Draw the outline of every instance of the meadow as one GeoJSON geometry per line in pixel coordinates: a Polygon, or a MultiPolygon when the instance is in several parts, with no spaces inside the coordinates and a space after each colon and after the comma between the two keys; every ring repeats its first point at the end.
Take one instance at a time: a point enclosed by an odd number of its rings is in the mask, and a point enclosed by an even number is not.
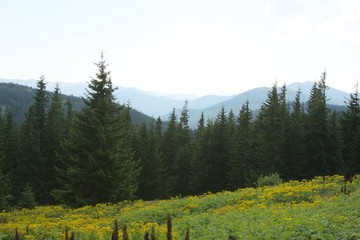
{"type": "Polygon", "coordinates": [[[111,239],[115,218],[119,225],[119,236],[122,240],[122,226],[126,225],[130,240],[137,240],[144,239],[145,234],[152,231],[157,239],[167,239],[167,216],[171,215],[173,230],[173,239],[185,239],[186,230],[190,228],[190,239],[341,239],[360,239],[360,176],[355,176],[350,182],[346,182],[344,177],[336,175],[315,178],[311,180],[291,181],[274,186],[240,189],[234,192],[224,191],[217,193],[208,193],[198,196],[178,197],[167,200],[145,201],[140,200],[120,202],[116,204],[100,204],[74,209],[63,206],[41,206],[34,209],[24,209],[0,213],[0,239],[15,239],[15,230],[19,232],[19,239],[66,239],[66,231],[74,233],[75,239],[94,240],[111,239]]]}

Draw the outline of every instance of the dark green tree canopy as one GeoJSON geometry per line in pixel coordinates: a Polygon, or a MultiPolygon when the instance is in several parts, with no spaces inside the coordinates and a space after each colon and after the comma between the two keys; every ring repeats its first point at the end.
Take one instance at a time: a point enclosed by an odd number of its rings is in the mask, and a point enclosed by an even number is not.
{"type": "Polygon", "coordinates": [[[72,137],[70,141],[64,144],[65,147],[62,159],[66,169],[59,169],[59,176],[62,187],[52,193],[58,198],[69,202],[73,205],[79,205],[94,204],[100,202],[114,202],[133,198],[137,188],[137,177],[139,173],[138,162],[133,159],[133,151],[127,141],[128,131],[131,124],[127,114],[128,109],[117,104],[114,95],[115,88],[113,88],[110,73],[106,69],[107,65],[101,54],[101,60],[96,64],[98,71],[95,78],[91,78],[84,101],[85,105],[78,115],[76,121],[72,137]]]}
{"type": "Polygon", "coordinates": [[[314,84],[307,103],[300,101],[300,88],[292,103],[288,102],[286,95],[286,84],[279,89],[276,84],[271,88],[265,101],[258,110],[251,111],[248,101],[243,104],[237,117],[231,109],[222,108],[214,119],[206,119],[202,113],[197,130],[189,128],[189,108],[187,100],[177,118],[174,108],[168,120],[163,123],[160,118],[140,120],[129,106],[119,105],[114,95],[116,89],[113,84],[105,61],[101,55],[95,76],[89,80],[86,92],[80,104],[72,97],[62,96],[58,85],[52,93],[47,92],[44,75],[38,80],[36,89],[31,89],[32,101],[19,97],[17,101],[28,102],[26,109],[26,118],[18,127],[13,114],[17,107],[2,99],[11,96],[0,93],[0,203],[0,210],[16,206],[33,207],[37,204],[56,204],[63,203],[74,206],[111,202],[139,198],[150,200],[175,196],[230,190],[253,185],[257,178],[263,174],[268,175],[277,172],[284,180],[311,178],[317,175],[342,174],[349,176],[360,173],[360,103],[357,89],[346,102],[347,110],[342,113],[330,111],[327,104],[326,72],[322,74],[320,80],[314,84]]]}

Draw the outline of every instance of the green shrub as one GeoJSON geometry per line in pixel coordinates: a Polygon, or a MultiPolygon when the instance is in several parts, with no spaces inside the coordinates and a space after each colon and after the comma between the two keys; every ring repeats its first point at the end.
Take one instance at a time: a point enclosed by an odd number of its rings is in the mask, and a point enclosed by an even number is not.
{"type": "Polygon", "coordinates": [[[30,209],[34,208],[37,204],[35,198],[35,194],[30,184],[28,182],[27,185],[25,187],[23,192],[21,192],[21,195],[19,201],[19,206],[23,208],[26,208],[30,209]]]}
{"type": "Polygon", "coordinates": [[[281,184],[283,181],[280,177],[278,173],[272,173],[270,174],[265,176],[261,175],[257,180],[255,183],[255,185],[259,187],[266,186],[273,186],[281,184]]]}

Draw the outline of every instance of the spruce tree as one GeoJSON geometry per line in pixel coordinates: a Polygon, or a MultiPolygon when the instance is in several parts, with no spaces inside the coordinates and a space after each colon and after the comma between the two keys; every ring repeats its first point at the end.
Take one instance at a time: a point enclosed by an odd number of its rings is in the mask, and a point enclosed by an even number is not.
{"type": "Polygon", "coordinates": [[[65,126],[64,132],[64,136],[65,138],[69,138],[71,134],[72,133],[70,133],[73,127],[74,121],[74,116],[75,114],[73,108],[73,104],[70,98],[68,98],[65,103],[65,119],[64,128],[65,126]]]}
{"type": "Polygon", "coordinates": [[[202,111],[198,124],[198,127],[195,133],[195,137],[193,147],[194,148],[191,161],[190,166],[189,190],[191,194],[200,194],[206,189],[208,172],[207,174],[207,160],[206,162],[207,156],[207,138],[205,124],[204,115],[202,111]]]}
{"type": "Polygon", "coordinates": [[[162,140],[161,149],[164,154],[164,160],[166,172],[165,177],[166,186],[164,186],[164,192],[165,196],[170,196],[175,195],[174,185],[175,179],[174,173],[175,169],[175,160],[176,154],[178,150],[177,131],[178,127],[178,122],[177,117],[175,111],[175,107],[170,115],[167,127],[164,132],[162,140]]]}
{"type": "Polygon", "coordinates": [[[284,84],[281,89],[281,91],[279,95],[279,116],[280,124],[278,136],[278,144],[280,144],[279,154],[280,156],[280,161],[277,172],[282,176],[286,176],[288,173],[288,166],[286,165],[286,161],[288,157],[292,154],[290,150],[290,120],[291,122],[290,115],[290,104],[287,102],[286,97],[287,87],[286,89],[286,84],[284,84]]]}
{"type": "Polygon", "coordinates": [[[29,183],[27,183],[24,188],[20,195],[19,200],[19,206],[23,208],[27,208],[30,209],[34,208],[37,204],[35,197],[35,193],[34,193],[33,189],[29,183]]]}
{"type": "Polygon", "coordinates": [[[146,124],[143,124],[138,132],[136,140],[135,157],[139,159],[140,159],[142,168],[140,172],[139,178],[139,182],[138,193],[139,198],[148,200],[152,198],[150,196],[149,198],[149,193],[151,194],[149,185],[153,182],[150,181],[152,173],[153,172],[151,168],[152,166],[150,157],[151,155],[149,151],[149,135],[148,130],[146,124]]]}
{"type": "MultiPolygon", "coordinates": [[[[5,113],[5,117],[4,140],[4,161],[3,159],[4,165],[4,173],[9,175],[9,181],[11,188],[11,195],[15,197],[19,194],[18,184],[19,186],[18,178],[16,173],[17,165],[17,160],[19,157],[19,146],[18,129],[17,125],[14,120],[13,116],[12,111],[8,108],[5,113]]],[[[15,205],[15,201],[10,204],[15,205]]]]}
{"type": "Polygon", "coordinates": [[[5,113],[4,125],[3,134],[3,148],[5,157],[4,161],[5,167],[5,172],[10,172],[14,171],[15,168],[16,170],[16,160],[18,157],[18,133],[17,124],[15,123],[11,109],[7,108],[6,112],[5,113]]]}
{"type": "Polygon", "coordinates": [[[251,178],[251,172],[255,168],[253,156],[252,139],[252,112],[249,106],[249,101],[246,101],[242,106],[239,116],[237,120],[237,124],[235,132],[236,153],[236,157],[230,162],[229,169],[227,173],[228,181],[228,187],[233,190],[247,185],[247,181],[251,178]]]}
{"type": "Polygon", "coordinates": [[[292,104],[292,111],[290,115],[290,121],[287,140],[288,152],[285,159],[285,163],[287,168],[286,174],[283,177],[287,180],[300,180],[305,177],[303,171],[305,160],[305,141],[304,137],[305,127],[305,116],[304,107],[300,100],[301,94],[300,88],[297,92],[294,102],[292,104]]]}
{"type": "Polygon", "coordinates": [[[154,130],[154,134],[153,138],[155,151],[154,150],[155,157],[154,155],[155,163],[153,164],[157,165],[156,170],[156,181],[158,181],[156,184],[156,190],[154,190],[158,193],[158,197],[162,198],[166,196],[166,192],[164,192],[164,189],[167,189],[166,174],[167,174],[166,170],[164,154],[161,148],[162,147],[163,129],[163,123],[160,117],[158,117],[155,123],[154,130]]]}
{"type": "Polygon", "coordinates": [[[9,208],[10,204],[9,202],[11,198],[11,193],[10,195],[11,189],[9,174],[5,174],[3,168],[4,170],[4,166],[3,162],[4,158],[4,155],[1,151],[0,153],[0,197],[0,211],[5,210],[6,210],[9,208]]]}
{"type": "MultiPolygon", "coordinates": [[[[55,166],[60,164],[57,159],[57,154],[60,150],[60,143],[64,140],[65,134],[65,122],[63,104],[60,92],[59,84],[56,84],[53,95],[51,97],[51,103],[47,114],[46,123],[46,178],[46,183],[44,191],[49,192],[57,186],[57,182],[55,176],[55,166]]],[[[53,199],[49,198],[47,202],[53,202],[53,199]]]]}
{"type": "Polygon", "coordinates": [[[190,162],[192,154],[191,137],[191,132],[188,124],[189,120],[188,109],[188,101],[186,100],[181,112],[181,115],[179,125],[177,129],[176,140],[178,148],[175,157],[174,167],[173,171],[174,177],[174,190],[175,194],[180,194],[185,195],[189,193],[189,180],[190,162]]]}
{"type": "Polygon", "coordinates": [[[6,166],[4,162],[5,156],[3,149],[4,151],[4,145],[5,135],[3,135],[5,126],[5,123],[3,118],[3,114],[0,106],[0,211],[5,210],[9,207],[9,203],[10,189],[10,183],[9,174],[4,172],[6,168],[7,170],[8,166],[6,166]]]}
{"type": "Polygon", "coordinates": [[[20,150],[19,157],[16,163],[17,167],[16,171],[17,181],[20,185],[19,184],[18,188],[20,192],[24,188],[26,183],[33,188],[35,197],[38,198],[40,193],[43,186],[39,176],[45,168],[45,164],[43,160],[43,156],[40,149],[40,144],[39,131],[35,127],[34,107],[30,107],[29,111],[26,113],[25,120],[21,126],[20,131],[20,150]]]}
{"type": "Polygon", "coordinates": [[[339,119],[339,115],[336,111],[332,111],[328,114],[327,129],[328,127],[327,136],[327,156],[328,156],[327,160],[327,164],[326,175],[342,174],[342,175],[346,174],[345,169],[345,165],[343,159],[342,151],[343,147],[343,142],[341,134],[341,128],[339,119]]]}
{"type": "Polygon", "coordinates": [[[256,119],[253,123],[253,136],[254,146],[253,144],[254,152],[254,156],[253,154],[254,160],[255,160],[253,164],[254,168],[250,169],[252,170],[248,172],[250,182],[254,183],[260,175],[268,173],[266,164],[264,160],[266,154],[266,150],[265,152],[267,142],[265,136],[265,119],[264,114],[265,110],[265,106],[263,103],[258,111],[258,113],[256,119]]]}
{"type": "Polygon", "coordinates": [[[328,88],[326,85],[326,71],[321,76],[320,80],[313,85],[308,102],[307,109],[307,113],[305,129],[306,157],[305,170],[307,174],[307,177],[311,178],[311,177],[324,175],[327,173],[328,165],[328,153],[327,155],[328,147],[328,130],[327,126],[328,116],[328,110],[326,104],[327,99],[326,96],[326,91],[328,88]]]}
{"type": "Polygon", "coordinates": [[[33,188],[35,196],[39,203],[48,203],[50,198],[50,194],[46,186],[48,181],[47,176],[47,171],[46,146],[46,111],[48,100],[46,89],[46,84],[44,75],[41,75],[39,80],[37,82],[37,88],[35,89],[34,104],[31,106],[26,114],[25,119],[21,127],[20,140],[20,157],[18,158],[17,167],[18,183],[22,183],[18,188],[25,188],[24,184],[27,183],[33,188]]]}
{"type": "Polygon", "coordinates": [[[41,75],[39,80],[37,82],[37,88],[35,89],[34,104],[33,106],[34,110],[34,114],[35,122],[34,120],[35,129],[37,129],[39,133],[40,143],[41,147],[41,151],[44,152],[46,144],[45,127],[46,129],[46,110],[48,102],[48,97],[46,91],[46,87],[45,76],[41,75]]]}
{"type": "Polygon", "coordinates": [[[236,162],[237,154],[237,146],[238,148],[236,141],[236,127],[237,129],[236,123],[236,119],[234,114],[232,110],[230,110],[227,119],[228,117],[227,132],[227,154],[228,152],[227,157],[226,165],[227,163],[226,176],[226,188],[229,189],[233,190],[234,188],[230,182],[233,180],[229,178],[229,174],[233,165],[234,162],[236,162]]]}
{"type": "Polygon", "coordinates": [[[148,200],[152,200],[162,196],[162,186],[164,179],[164,164],[163,155],[160,149],[160,140],[154,122],[153,122],[148,130],[145,124],[143,124],[139,131],[138,136],[138,140],[137,155],[141,161],[141,165],[142,169],[139,178],[139,183],[138,196],[142,199],[148,200]]]}
{"type": "Polygon", "coordinates": [[[213,192],[217,192],[226,189],[226,175],[229,157],[228,144],[228,118],[224,106],[218,113],[213,126],[211,133],[211,138],[209,146],[209,173],[212,178],[209,178],[208,187],[209,191],[213,192]]]}
{"type": "Polygon", "coordinates": [[[267,99],[260,109],[258,117],[255,126],[256,126],[257,156],[259,163],[259,169],[261,173],[266,174],[278,172],[280,175],[283,170],[285,164],[284,161],[284,144],[285,140],[284,135],[285,131],[284,118],[287,114],[286,109],[283,104],[285,97],[286,87],[279,95],[276,83],[268,93],[267,99]]]}
{"type": "Polygon", "coordinates": [[[4,135],[5,126],[4,113],[3,115],[2,107],[0,107],[0,150],[2,150],[4,146],[5,134],[4,135]]]}
{"type": "Polygon", "coordinates": [[[342,153],[344,158],[345,166],[344,170],[346,175],[352,175],[356,174],[360,172],[360,110],[360,99],[358,91],[358,85],[356,85],[355,91],[350,94],[350,99],[346,100],[347,111],[343,112],[340,120],[341,124],[342,131],[343,148],[342,153]]]}
{"type": "Polygon", "coordinates": [[[120,192],[119,197],[121,200],[126,199],[135,199],[138,186],[138,179],[141,169],[141,165],[139,159],[135,157],[134,143],[135,139],[135,133],[131,118],[130,111],[130,102],[126,105],[122,105],[120,108],[120,133],[119,135],[120,139],[119,143],[121,156],[120,155],[120,160],[122,171],[122,177],[121,184],[119,187],[120,192]]]}
{"type": "Polygon", "coordinates": [[[110,74],[107,70],[107,65],[101,54],[101,60],[96,64],[98,71],[95,78],[91,78],[84,101],[84,107],[78,114],[72,134],[71,139],[63,145],[64,149],[61,155],[61,160],[65,168],[58,167],[58,175],[60,187],[53,191],[53,195],[59,200],[63,201],[71,205],[82,205],[95,204],[101,202],[115,202],[128,199],[133,199],[138,186],[137,178],[139,174],[139,162],[134,159],[134,153],[128,142],[129,134],[130,117],[128,108],[119,106],[115,101],[114,92],[116,90],[112,85],[110,74]]]}

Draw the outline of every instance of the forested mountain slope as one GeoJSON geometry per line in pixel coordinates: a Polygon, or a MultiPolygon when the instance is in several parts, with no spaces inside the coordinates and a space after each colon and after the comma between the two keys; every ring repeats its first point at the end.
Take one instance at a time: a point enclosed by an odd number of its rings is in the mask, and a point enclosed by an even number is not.
{"type": "MultiPolygon", "coordinates": [[[[14,116],[14,120],[19,123],[25,120],[25,114],[33,103],[35,94],[35,89],[31,87],[10,83],[0,83],[0,106],[3,112],[9,106],[14,116]]],[[[147,124],[153,121],[154,119],[134,109],[130,109],[130,113],[134,124],[140,124],[145,123],[147,124]]],[[[83,100],[79,97],[60,94],[65,103],[66,99],[70,99],[73,105],[74,110],[76,111],[80,110],[83,106],[83,100]]],[[[48,96],[49,98],[54,94],[50,91],[48,91],[48,96]]],[[[61,85],[60,90],[61,92],[61,85]]]]}
{"type": "MultiPolygon", "coordinates": [[[[39,80],[33,96],[33,102],[26,114],[25,120],[18,124],[14,123],[11,111],[6,110],[5,114],[0,115],[0,183],[0,210],[15,207],[33,207],[39,204],[64,204],[72,206],[94,205],[98,203],[138,199],[150,200],[215,192],[253,186],[258,177],[275,173],[285,180],[295,180],[308,179],[318,176],[340,174],[347,177],[360,173],[359,155],[360,147],[360,108],[358,90],[351,94],[346,103],[346,111],[339,113],[328,108],[327,97],[326,72],[322,74],[321,79],[313,85],[310,95],[305,104],[298,91],[292,103],[288,102],[286,86],[279,88],[275,84],[267,93],[267,97],[258,110],[251,110],[249,101],[243,104],[239,113],[228,111],[223,107],[217,114],[215,119],[208,121],[202,114],[198,120],[197,130],[192,131],[189,125],[189,106],[185,104],[178,115],[173,111],[164,125],[161,119],[138,128],[132,126],[129,108],[119,107],[113,94],[114,90],[103,60],[99,62],[100,71],[89,85],[89,91],[84,101],[84,107],[75,115],[69,100],[64,103],[58,87],[49,98],[44,77],[39,80]]],[[[20,95],[10,94],[6,99],[9,104],[15,102],[20,95]]],[[[2,91],[8,87],[14,85],[2,85],[2,91]]],[[[32,89],[22,88],[31,93],[32,89]]]]}

